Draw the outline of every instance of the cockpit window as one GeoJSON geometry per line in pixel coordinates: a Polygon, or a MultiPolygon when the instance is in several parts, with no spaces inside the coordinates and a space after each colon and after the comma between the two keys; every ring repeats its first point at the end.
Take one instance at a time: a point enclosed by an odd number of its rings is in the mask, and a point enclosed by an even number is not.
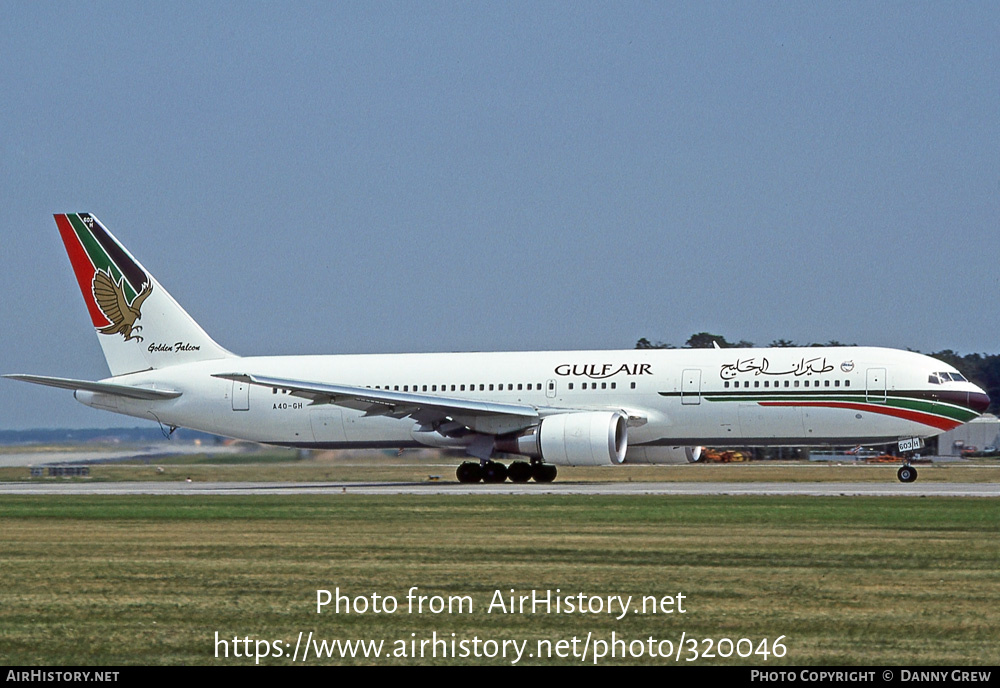
{"type": "Polygon", "coordinates": [[[932,373],[929,375],[928,382],[932,384],[939,384],[954,381],[964,382],[968,380],[958,372],[940,372],[938,373],[932,373]]]}

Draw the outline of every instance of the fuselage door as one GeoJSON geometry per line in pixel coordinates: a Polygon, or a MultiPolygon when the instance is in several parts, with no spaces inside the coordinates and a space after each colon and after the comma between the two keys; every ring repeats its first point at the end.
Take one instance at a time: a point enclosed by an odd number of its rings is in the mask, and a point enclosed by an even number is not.
{"type": "Polygon", "coordinates": [[[249,403],[250,383],[234,379],[232,389],[232,407],[234,411],[249,411],[249,403]]]}
{"type": "Polygon", "coordinates": [[[867,370],[866,397],[866,401],[874,403],[885,403],[887,386],[886,383],[886,368],[871,368],[867,370]]]}
{"type": "Polygon", "coordinates": [[[701,399],[700,395],[701,377],[701,369],[685,369],[682,374],[681,397],[682,404],[689,405],[695,405],[700,404],[701,399]]]}
{"type": "Polygon", "coordinates": [[[551,379],[546,382],[546,398],[555,398],[556,394],[556,380],[551,379]]]}

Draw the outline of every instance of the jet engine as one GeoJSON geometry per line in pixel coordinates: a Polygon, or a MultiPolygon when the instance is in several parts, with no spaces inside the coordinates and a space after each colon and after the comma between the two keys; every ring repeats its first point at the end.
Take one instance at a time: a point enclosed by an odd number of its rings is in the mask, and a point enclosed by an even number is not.
{"type": "Polygon", "coordinates": [[[624,460],[626,464],[681,464],[697,462],[701,455],[703,447],[698,446],[676,447],[654,446],[629,446],[624,460]]]}
{"type": "Polygon", "coordinates": [[[615,465],[621,464],[625,458],[627,446],[627,416],[621,412],[585,412],[560,414],[544,417],[540,423],[516,435],[496,440],[495,449],[501,452],[519,454],[540,458],[547,463],[555,465],[584,466],[615,465]]]}

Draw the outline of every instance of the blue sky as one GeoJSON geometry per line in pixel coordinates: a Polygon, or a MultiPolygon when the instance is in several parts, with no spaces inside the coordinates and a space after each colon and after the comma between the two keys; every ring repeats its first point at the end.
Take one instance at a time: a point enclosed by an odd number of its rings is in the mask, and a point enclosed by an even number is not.
{"type": "MultiPolygon", "coordinates": [[[[108,374],[52,219],[53,212],[94,212],[220,344],[240,354],[630,348],[640,336],[681,345],[693,332],[708,331],[764,345],[776,338],[998,353],[1000,150],[1000,6],[995,3],[100,3],[1,2],[0,202],[7,215],[0,279],[4,328],[2,370],[97,379],[108,374]]],[[[68,394],[2,380],[0,428],[110,426],[134,422],[80,406],[68,394]]]]}

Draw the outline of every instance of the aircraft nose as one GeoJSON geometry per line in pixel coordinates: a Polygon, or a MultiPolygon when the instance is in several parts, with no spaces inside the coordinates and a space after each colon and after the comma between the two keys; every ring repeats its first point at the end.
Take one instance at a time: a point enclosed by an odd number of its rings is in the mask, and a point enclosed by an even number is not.
{"type": "Polygon", "coordinates": [[[981,391],[977,392],[970,392],[969,397],[968,404],[971,409],[979,413],[984,413],[991,403],[990,397],[985,393],[981,391]]]}

